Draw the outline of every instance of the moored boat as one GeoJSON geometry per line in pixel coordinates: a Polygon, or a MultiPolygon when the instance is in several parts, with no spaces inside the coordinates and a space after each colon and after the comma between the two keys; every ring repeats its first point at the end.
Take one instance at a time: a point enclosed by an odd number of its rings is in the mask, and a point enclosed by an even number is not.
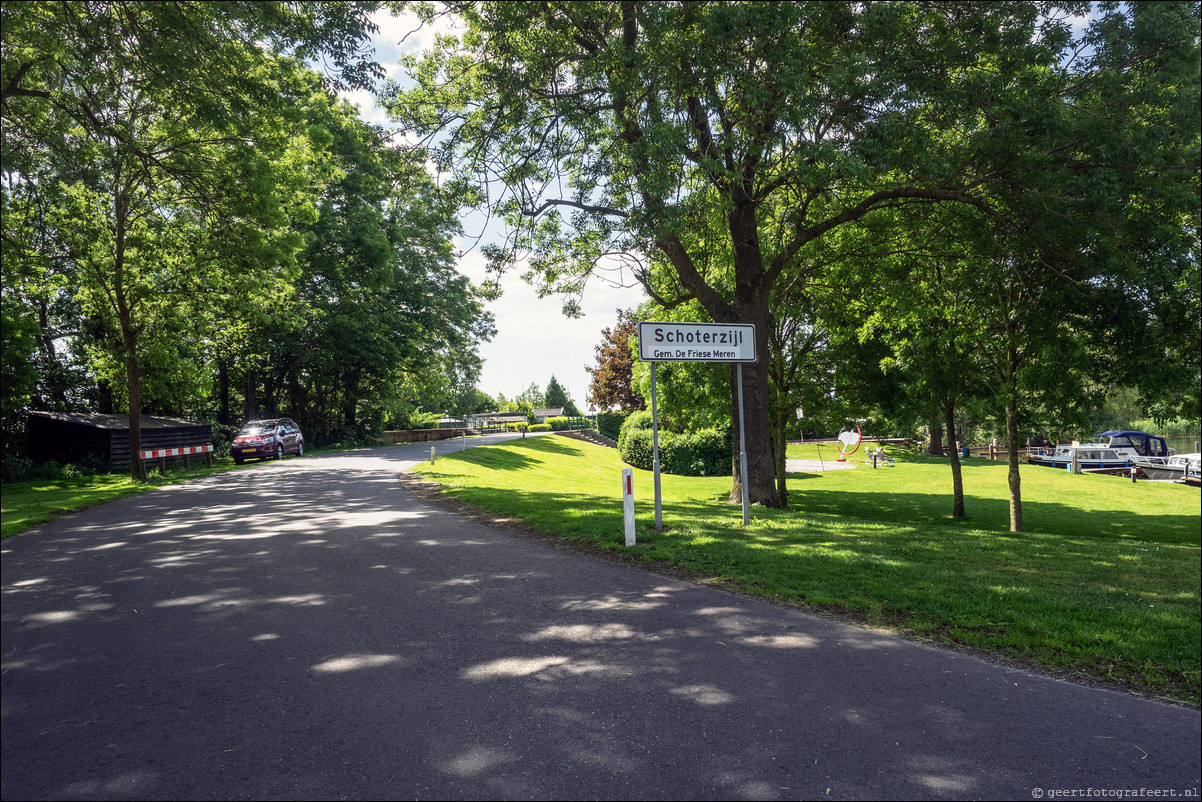
{"type": "Polygon", "coordinates": [[[1141,459],[1167,459],[1172,455],[1164,438],[1137,431],[1104,431],[1094,437],[1096,442],[1080,444],[1060,444],[1052,448],[1028,449],[1028,463],[1070,470],[1075,463],[1079,470],[1097,472],[1107,471],[1120,472],[1128,470],[1141,459]]]}
{"type": "Polygon", "coordinates": [[[1202,453],[1192,453],[1188,454],[1172,455],[1168,457],[1152,457],[1136,459],[1135,464],[1147,479],[1169,481],[1184,481],[1188,476],[1196,480],[1202,472],[1199,467],[1202,463],[1202,453]]]}

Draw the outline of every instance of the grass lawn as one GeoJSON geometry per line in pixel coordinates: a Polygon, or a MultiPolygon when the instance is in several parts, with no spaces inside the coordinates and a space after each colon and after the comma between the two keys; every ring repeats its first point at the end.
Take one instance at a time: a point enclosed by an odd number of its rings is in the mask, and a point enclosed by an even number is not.
{"type": "MultiPolygon", "coordinates": [[[[1202,625],[1199,492],[1194,488],[1023,466],[1025,533],[1009,533],[1006,463],[970,458],[963,469],[968,520],[951,520],[951,477],[947,461],[894,451],[896,465],[876,470],[861,464],[854,470],[790,474],[790,511],[753,508],[751,526],[743,528],[740,506],[726,503],[731,479],[662,476],[664,533],[655,534],[651,473],[635,471],[638,546],[624,547],[619,461],[616,451],[561,437],[543,436],[472,449],[415,469],[444,487],[444,493],[481,509],[522,520],[531,527],[663,568],[707,577],[733,590],[847,618],[931,641],[979,650],[1046,671],[1196,705],[1199,701],[1202,625]]],[[[789,458],[818,459],[817,446],[790,446],[789,458]]],[[[825,461],[838,455],[829,445],[820,454],[825,461]]]]}

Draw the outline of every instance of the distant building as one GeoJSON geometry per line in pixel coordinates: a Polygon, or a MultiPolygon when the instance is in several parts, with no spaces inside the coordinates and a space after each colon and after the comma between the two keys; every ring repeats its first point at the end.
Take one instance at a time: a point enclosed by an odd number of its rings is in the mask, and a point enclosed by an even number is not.
{"type": "Polygon", "coordinates": [[[526,424],[528,420],[526,414],[507,412],[486,412],[472,414],[465,416],[464,424],[467,428],[482,429],[506,428],[510,424],[526,424]]]}
{"type": "Polygon", "coordinates": [[[534,409],[533,414],[537,423],[545,423],[548,418],[563,416],[565,408],[561,407],[560,408],[534,409]]]}

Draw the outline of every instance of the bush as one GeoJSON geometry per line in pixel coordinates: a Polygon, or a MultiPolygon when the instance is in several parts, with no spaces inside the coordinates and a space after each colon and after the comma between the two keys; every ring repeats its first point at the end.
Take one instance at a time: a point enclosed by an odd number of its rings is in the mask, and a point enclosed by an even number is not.
{"type": "Polygon", "coordinates": [[[622,426],[626,420],[632,413],[627,411],[617,411],[615,412],[602,412],[597,414],[596,419],[597,430],[602,434],[617,440],[622,426]]]}
{"type": "MultiPolygon", "coordinates": [[[[645,430],[649,433],[652,427],[652,417],[650,411],[639,411],[630,414],[622,424],[617,439],[617,446],[621,454],[624,449],[624,445],[631,432],[645,430]]],[[[626,460],[624,455],[622,458],[630,464],[636,464],[626,460]]]]}
{"type": "Polygon", "coordinates": [[[555,416],[547,419],[546,424],[550,426],[553,431],[560,431],[586,429],[591,428],[591,423],[585,418],[577,416],[555,416]]]}
{"type": "Polygon", "coordinates": [[[1128,428],[1169,437],[1197,437],[1201,427],[1199,422],[1180,419],[1169,420],[1158,422],[1153,419],[1133,420],[1128,428]]]}
{"type": "Polygon", "coordinates": [[[544,423],[540,424],[532,424],[527,427],[528,432],[545,432],[554,430],[553,424],[549,423],[544,423]]]}
{"type": "Polygon", "coordinates": [[[33,465],[31,460],[24,456],[6,456],[0,464],[0,481],[7,482],[24,482],[32,478],[33,465]]]}
{"type": "Polygon", "coordinates": [[[669,433],[665,436],[661,433],[661,470],[672,474],[690,476],[713,476],[730,473],[731,445],[728,433],[718,429],[705,429],[700,431],[677,435],[669,433]]]}
{"type": "MultiPolygon", "coordinates": [[[[660,466],[663,473],[688,476],[713,476],[727,474],[730,469],[731,444],[728,430],[704,429],[699,431],[681,434],[663,431],[659,432],[660,466]]],[[[624,462],[634,467],[646,470],[653,470],[654,448],[654,437],[650,427],[650,413],[640,412],[631,415],[623,426],[619,439],[619,453],[624,462]],[[646,416],[645,427],[643,418],[636,420],[636,416],[646,416]]]]}
{"type": "Polygon", "coordinates": [[[636,429],[627,431],[618,452],[622,460],[633,467],[645,470],[653,470],[653,432],[649,429],[636,429]]]}
{"type": "Polygon", "coordinates": [[[37,479],[57,480],[63,478],[64,474],[63,465],[55,460],[51,459],[33,468],[32,478],[37,479]]]}

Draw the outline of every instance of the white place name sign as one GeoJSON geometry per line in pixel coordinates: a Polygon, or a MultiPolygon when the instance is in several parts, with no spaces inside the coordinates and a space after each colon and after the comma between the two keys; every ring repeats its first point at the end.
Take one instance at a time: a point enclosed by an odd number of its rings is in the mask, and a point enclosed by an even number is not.
{"type": "Polygon", "coordinates": [[[639,356],[642,361],[731,362],[756,362],[755,327],[751,324],[733,324],[650,322],[640,322],[639,327],[639,356]]]}

